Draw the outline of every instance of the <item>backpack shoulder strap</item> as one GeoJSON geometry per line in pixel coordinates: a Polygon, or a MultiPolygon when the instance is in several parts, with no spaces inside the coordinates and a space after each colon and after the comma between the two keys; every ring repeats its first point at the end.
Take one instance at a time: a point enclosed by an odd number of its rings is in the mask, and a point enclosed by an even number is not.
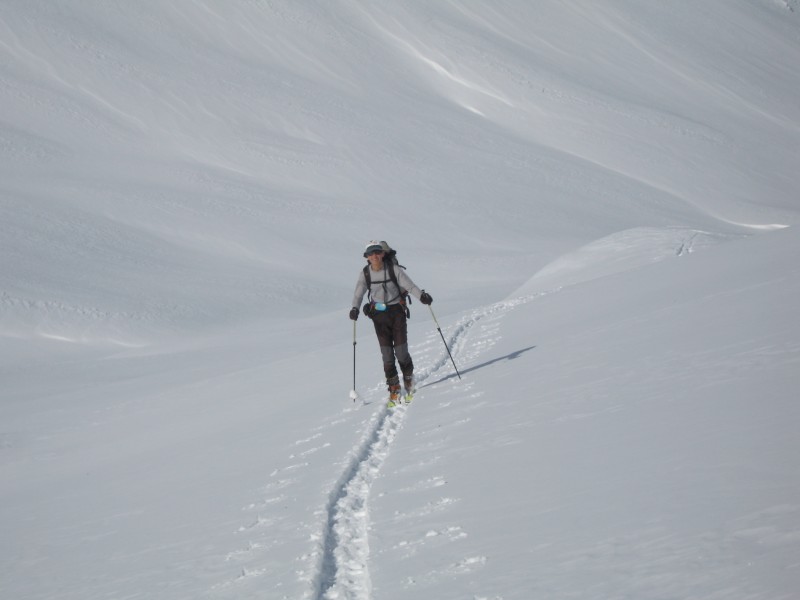
{"type": "Polygon", "coordinates": [[[364,266],[363,271],[366,283],[368,288],[371,284],[371,277],[369,271],[370,271],[369,264],[368,264],[364,266]]]}
{"type": "Polygon", "coordinates": [[[363,272],[366,284],[367,292],[367,298],[368,302],[371,302],[371,286],[370,265],[368,264],[363,267],[363,272]]]}
{"type": "MultiPolygon", "coordinates": [[[[400,285],[396,275],[395,266],[392,260],[385,264],[388,264],[388,270],[390,278],[397,288],[400,294],[402,304],[403,303],[410,303],[411,301],[409,292],[400,285]]],[[[397,266],[403,269],[406,269],[398,263],[397,266]]]]}
{"type": "Polygon", "coordinates": [[[397,288],[402,292],[397,279],[394,267],[393,260],[389,260],[384,262],[388,272],[390,280],[394,283],[397,288]]]}
{"type": "Polygon", "coordinates": [[[391,280],[397,287],[404,296],[408,292],[403,289],[399,282],[397,277],[395,268],[398,267],[405,270],[406,268],[398,263],[396,263],[392,260],[385,263],[388,267],[389,276],[391,280]]]}

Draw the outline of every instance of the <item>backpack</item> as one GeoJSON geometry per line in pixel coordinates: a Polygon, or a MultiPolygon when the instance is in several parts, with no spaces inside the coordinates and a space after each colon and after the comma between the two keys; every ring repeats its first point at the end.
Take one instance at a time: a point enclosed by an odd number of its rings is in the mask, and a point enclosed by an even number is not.
{"type": "MultiPolygon", "coordinates": [[[[407,305],[411,303],[410,294],[400,286],[397,278],[395,268],[407,269],[404,266],[399,264],[396,250],[391,248],[386,241],[379,241],[384,250],[384,256],[383,263],[391,281],[400,291],[400,304],[404,307],[407,318],[410,318],[410,310],[407,305]]],[[[371,299],[371,282],[370,265],[366,264],[363,271],[367,286],[368,303],[363,308],[364,313],[371,318],[372,307],[373,303],[371,299]]]]}

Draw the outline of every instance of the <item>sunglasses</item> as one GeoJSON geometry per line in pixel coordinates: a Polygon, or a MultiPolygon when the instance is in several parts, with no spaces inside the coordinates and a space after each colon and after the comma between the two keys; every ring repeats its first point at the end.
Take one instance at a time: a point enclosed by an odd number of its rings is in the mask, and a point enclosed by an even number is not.
{"type": "Polygon", "coordinates": [[[378,249],[366,252],[365,252],[364,256],[367,257],[378,254],[383,254],[383,250],[379,250],[378,249]]]}

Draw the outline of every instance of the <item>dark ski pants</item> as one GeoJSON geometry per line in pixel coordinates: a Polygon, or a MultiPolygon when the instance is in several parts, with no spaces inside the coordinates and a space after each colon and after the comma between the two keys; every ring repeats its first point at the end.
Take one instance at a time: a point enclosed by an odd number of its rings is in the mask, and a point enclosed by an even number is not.
{"type": "Polygon", "coordinates": [[[398,371],[395,364],[395,359],[400,366],[404,377],[410,378],[413,374],[413,362],[408,350],[407,331],[407,320],[405,307],[399,304],[388,306],[387,311],[375,312],[372,318],[381,351],[384,371],[388,385],[399,384],[399,378],[398,371]]]}

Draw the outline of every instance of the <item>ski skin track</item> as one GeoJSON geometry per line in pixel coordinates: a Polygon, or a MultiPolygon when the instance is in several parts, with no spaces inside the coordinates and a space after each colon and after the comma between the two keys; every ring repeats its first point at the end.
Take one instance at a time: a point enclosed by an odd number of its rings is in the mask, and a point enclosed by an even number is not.
{"type": "MultiPolygon", "coordinates": [[[[390,409],[382,402],[381,408],[372,418],[362,439],[351,454],[344,470],[331,491],[325,508],[326,520],[320,543],[320,556],[316,576],[312,579],[313,591],[310,600],[368,600],[373,596],[369,571],[369,517],[368,504],[371,488],[389,454],[393,442],[402,427],[409,405],[402,404],[390,409]]],[[[484,318],[508,312],[548,293],[544,292],[492,304],[462,318],[455,326],[447,341],[455,360],[462,355],[470,329],[484,318]]],[[[422,384],[451,365],[447,352],[443,349],[438,360],[434,364],[423,371],[417,382],[422,384]]]]}

